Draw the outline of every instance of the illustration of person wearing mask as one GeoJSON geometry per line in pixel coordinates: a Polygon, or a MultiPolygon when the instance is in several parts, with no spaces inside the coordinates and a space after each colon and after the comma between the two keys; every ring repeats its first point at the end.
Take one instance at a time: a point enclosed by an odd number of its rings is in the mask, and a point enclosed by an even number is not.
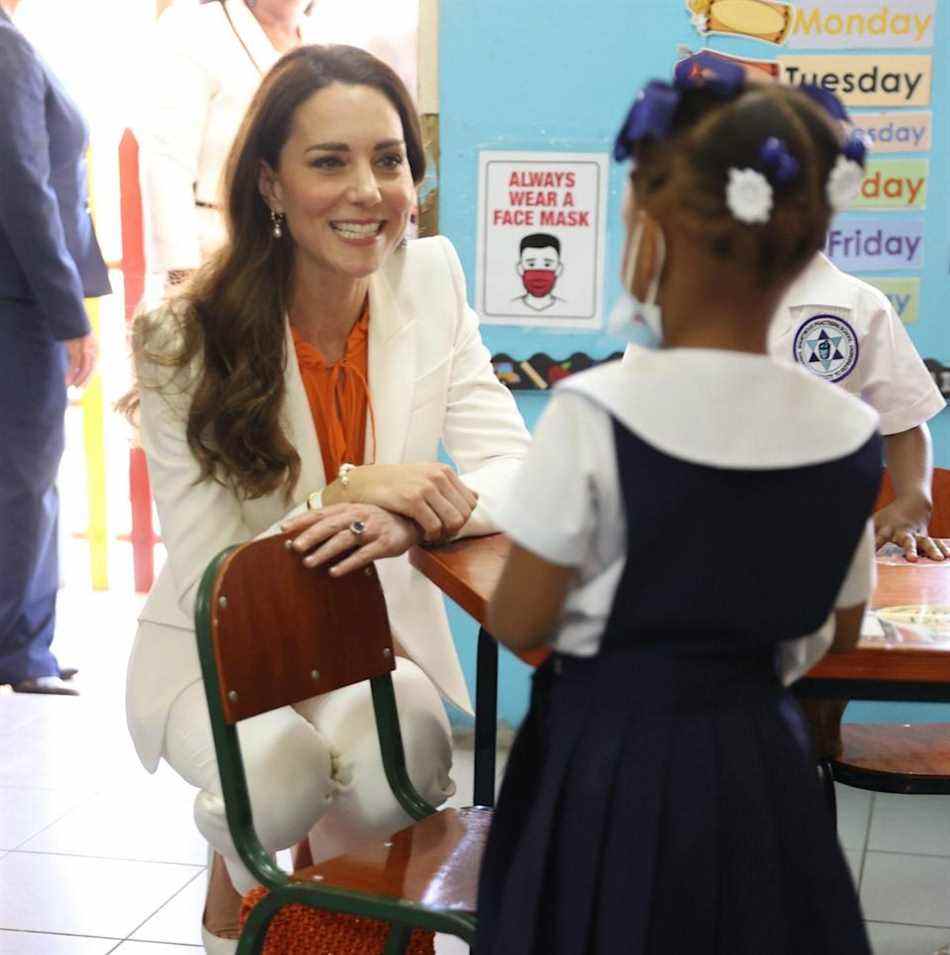
{"type": "Polygon", "coordinates": [[[564,300],[553,294],[554,287],[563,270],[561,259],[561,242],[556,236],[544,233],[533,233],[522,238],[519,245],[519,260],[516,266],[516,270],[521,279],[526,293],[517,297],[512,301],[519,301],[527,307],[535,311],[543,311],[564,300]]]}

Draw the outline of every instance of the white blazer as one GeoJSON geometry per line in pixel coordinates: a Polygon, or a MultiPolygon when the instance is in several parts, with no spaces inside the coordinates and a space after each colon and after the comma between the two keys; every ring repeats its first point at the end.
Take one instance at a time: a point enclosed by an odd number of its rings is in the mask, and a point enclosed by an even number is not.
{"type": "MultiPolygon", "coordinates": [[[[157,22],[144,119],[136,130],[141,149],[143,189],[151,239],[151,270],[196,269],[225,238],[222,216],[214,209],[195,206],[196,201],[219,206],[224,166],[233,141],[260,81],[281,56],[243,0],[227,0],[223,3],[175,4],[164,12],[157,22]]],[[[313,42],[311,22],[304,16],[301,30],[304,42],[313,42]]]]}
{"type": "MultiPolygon", "coordinates": [[[[393,253],[385,266],[371,277],[368,370],[378,447],[366,449],[366,462],[385,463],[435,461],[441,440],[465,483],[479,494],[479,503],[460,536],[482,535],[495,529],[487,516],[507,494],[531,440],[509,391],[496,380],[474,311],[467,305],[464,276],[451,242],[439,237],[414,241],[393,253]]],[[[282,489],[255,500],[244,500],[216,482],[197,482],[199,467],[186,442],[184,416],[191,400],[187,392],[142,388],[140,426],[168,559],[143,609],[129,665],[127,696],[128,725],[144,766],[153,771],[161,757],[166,719],[172,702],[184,688],[201,678],[192,621],[199,579],[210,560],[225,547],[274,531],[289,511],[282,489]]],[[[408,656],[421,667],[446,698],[469,712],[472,707],[448,626],[441,594],[401,556],[376,562],[393,629],[408,656]]],[[[301,460],[301,476],[293,495],[299,513],[309,493],[327,485],[315,429],[288,327],[284,427],[301,460]]],[[[138,373],[146,382],[156,370],[143,364],[138,373]]]]}

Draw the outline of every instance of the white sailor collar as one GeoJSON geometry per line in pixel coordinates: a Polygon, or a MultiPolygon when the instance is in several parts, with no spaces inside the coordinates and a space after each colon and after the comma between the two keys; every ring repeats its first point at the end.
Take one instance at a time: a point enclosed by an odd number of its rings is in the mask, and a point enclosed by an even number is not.
{"type": "Polygon", "coordinates": [[[655,351],[632,347],[622,359],[571,377],[558,385],[558,391],[577,393],[596,403],[658,451],[691,463],[729,469],[760,470],[813,465],[841,458],[859,449],[878,428],[877,412],[841,389],[830,387],[801,368],[777,362],[767,356],[708,349],[666,349],[655,351]]]}
{"type": "Polygon", "coordinates": [[[805,306],[840,308],[853,308],[853,288],[846,275],[839,270],[824,254],[818,252],[788,288],[780,304],[780,310],[805,306]]]}

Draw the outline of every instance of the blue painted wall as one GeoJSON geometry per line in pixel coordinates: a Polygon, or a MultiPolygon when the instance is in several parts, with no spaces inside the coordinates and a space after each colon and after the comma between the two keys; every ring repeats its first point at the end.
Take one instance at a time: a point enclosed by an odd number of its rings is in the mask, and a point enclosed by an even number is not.
{"type": "MultiPolygon", "coordinates": [[[[478,153],[486,149],[608,152],[615,132],[636,90],[650,77],[669,75],[678,43],[700,48],[701,41],[690,25],[681,0],[550,0],[542,5],[506,0],[442,0],[440,10],[441,132],[440,227],[458,249],[471,289],[475,279],[478,153]]],[[[921,352],[950,363],[947,311],[950,307],[950,165],[950,125],[945,104],[950,103],[950,71],[945,66],[950,48],[950,10],[938,13],[933,99],[934,133],[926,219],[926,251],[920,321],[909,329],[921,352]]],[[[602,358],[621,346],[611,335],[485,326],[482,333],[491,351],[526,357],[542,349],[557,358],[578,350],[602,358]]],[[[503,652],[500,692],[501,715],[513,724],[519,723],[527,704],[530,670],[503,652]]],[[[625,172],[614,166],[610,181],[606,280],[607,306],[620,290],[616,273],[622,239],[619,221],[619,197],[625,172]]],[[[450,606],[450,618],[470,685],[474,685],[475,626],[456,608],[450,606]]],[[[848,710],[861,718],[933,718],[933,709],[862,704],[848,710]]],[[[938,465],[950,467],[950,413],[944,411],[932,424],[938,465]]],[[[726,52],[763,58],[773,55],[768,45],[722,39],[711,45],[726,52]]],[[[533,427],[546,399],[543,395],[529,394],[517,398],[529,427],[533,427]]]]}

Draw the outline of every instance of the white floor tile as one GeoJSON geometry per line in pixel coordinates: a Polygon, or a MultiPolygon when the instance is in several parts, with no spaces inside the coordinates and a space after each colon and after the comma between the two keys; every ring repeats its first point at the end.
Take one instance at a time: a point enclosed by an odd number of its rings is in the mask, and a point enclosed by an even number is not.
{"type": "MultiPolygon", "coordinates": [[[[46,697],[51,709],[44,723],[31,723],[27,730],[12,739],[6,732],[0,739],[0,752],[12,743],[17,748],[0,761],[0,786],[25,786],[68,789],[78,792],[91,792],[118,784],[124,779],[143,772],[126,733],[115,730],[104,731],[98,719],[90,719],[88,710],[73,698],[46,697]],[[66,700],[70,707],[52,702],[57,700],[66,700]]],[[[124,713],[117,709],[112,716],[113,721],[125,721],[124,713]]]]}
{"type": "Polygon", "coordinates": [[[206,875],[204,870],[168,902],[154,915],[132,934],[133,939],[141,941],[164,942],[182,945],[201,945],[201,919],[203,914],[207,881],[206,875]]]}
{"type": "Polygon", "coordinates": [[[844,854],[847,860],[855,887],[860,887],[861,871],[863,859],[863,852],[844,848],[844,854]]]}
{"type": "Polygon", "coordinates": [[[9,852],[0,862],[0,928],[121,938],[125,938],[163,905],[197,873],[195,867],[16,852],[9,852]]]}
{"type": "Polygon", "coordinates": [[[865,918],[870,921],[887,922],[939,927],[944,926],[950,927],[950,858],[877,852],[868,852],[866,857],[860,895],[865,918]]]}
{"type": "Polygon", "coordinates": [[[56,790],[25,787],[0,788],[0,849],[15,849],[73,809],[85,797],[68,790],[56,790]]]}
{"type": "Polygon", "coordinates": [[[904,795],[878,794],[875,798],[868,847],[873,850],[950,856],[950,796],[934,795],[904,795]]]}
{"type": "Polygon", "coordinates": [[[868,922],[867,927],[874,955],[932,955],[942,946],[950,943],[950,930],[926,927],[868,922]]]}
{"type": "Polygon", "coordinates": [[[7,687],[2,687],[0,691],[0,725],[4,732],[15,732],[23,730],[33,721],[38,718],[38,699],[36,695],[20,694],[15,694],[7,687]]]}
{"type": "Polygon", "coordinates": [[[109,796],[101,795],[92,797],[21,846],[21,850],[122,859],[178,863],[200,866],[206,865],[206,844],[193,822],[193,792],[182,788],[172,798],[167,788],[155,787],[151,794],[147,788],[136,787],[134,799],[124,790],[109,796]]]}
{"type": "Polygon", "coordinates": [[[117,939],[84,937],[0,930],[0,955],[105,955],[112,952],[117,943],[117,939]]]}
{"type": "Polygon", "coordinates": [[[848,849],[863,850],[866,841],[872,802],[872,793],[836,784],[837,818],[838,835],[842,845],[848,849]]]}

